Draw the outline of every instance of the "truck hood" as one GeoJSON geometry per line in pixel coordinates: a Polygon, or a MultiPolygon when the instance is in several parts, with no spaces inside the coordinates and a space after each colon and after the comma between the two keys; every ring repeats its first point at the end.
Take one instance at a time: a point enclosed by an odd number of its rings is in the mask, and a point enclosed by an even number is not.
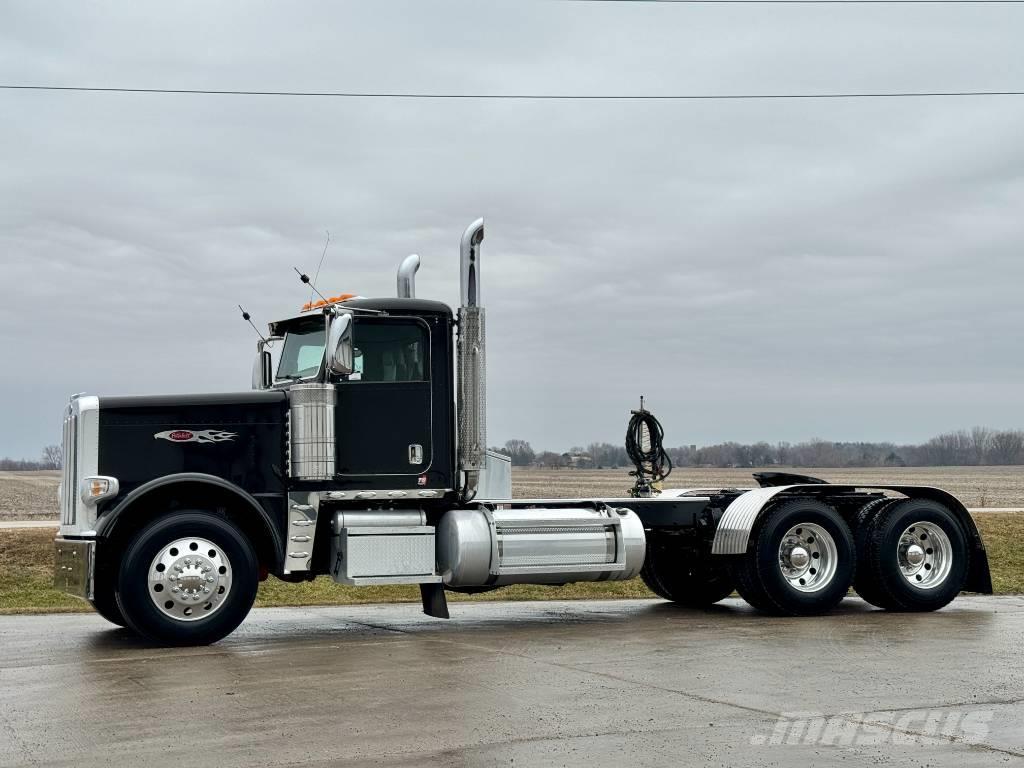
{"type": "Polygon", "coordinates": [[[122,496],[150,480],[178,473],[202,473],[220,477],[252,493],[279,493],[284,491],[284,479],[287,474],[285,441],[287,413],[287,394],[281,390],[252,392],[118,397],[99,397],[98,463],[100,474],[118,478],[122,496]]]}

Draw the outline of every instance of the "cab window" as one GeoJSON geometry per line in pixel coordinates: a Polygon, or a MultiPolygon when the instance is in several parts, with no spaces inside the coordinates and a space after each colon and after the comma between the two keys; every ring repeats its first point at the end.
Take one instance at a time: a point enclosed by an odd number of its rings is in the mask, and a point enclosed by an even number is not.
{"type": "Polygon", "coordinates": [[[350,376],[350,380],[366,382],[420,382],[427,381],[429,337],[427,329],[423,323],[416,321],[368,320],[357,321],[354,331],[355,343],[355,372],[350,376]]]}

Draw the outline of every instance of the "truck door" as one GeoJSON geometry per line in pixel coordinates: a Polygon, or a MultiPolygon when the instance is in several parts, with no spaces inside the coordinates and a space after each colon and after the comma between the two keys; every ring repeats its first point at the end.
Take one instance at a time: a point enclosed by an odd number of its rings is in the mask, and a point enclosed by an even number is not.
{"type": "Polygon", "coordinates": [[[373,477],[372,481],[360,483],[363,488],[415,488],[417,476],[427,473],[433,459],[433,408],[430,375],[430,327],[422,319],[409,317],[358,317],[354,325],[355,371],[347,381],[339,382],[336,411],[337,463],[338,475],[353,479],[373,477]]]}

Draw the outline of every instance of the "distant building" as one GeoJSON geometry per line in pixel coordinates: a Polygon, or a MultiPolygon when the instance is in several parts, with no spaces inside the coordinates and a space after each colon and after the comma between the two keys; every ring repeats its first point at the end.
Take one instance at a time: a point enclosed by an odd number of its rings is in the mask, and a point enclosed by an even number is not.
{"type": "Polygon", "coordinates": [[[593,460],[591,456],[587,454],[568,454],[563,454],[563,457],[568,460],[568,466],[572,468],[589,468],[593,466],[593,460]]]}

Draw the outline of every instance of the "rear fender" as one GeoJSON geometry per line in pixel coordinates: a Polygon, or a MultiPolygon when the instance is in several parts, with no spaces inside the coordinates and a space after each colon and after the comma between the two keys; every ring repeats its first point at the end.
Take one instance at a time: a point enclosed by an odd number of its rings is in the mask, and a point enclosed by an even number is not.
{"type": "Polygon", "coordinates": [[[772,501],[780,495],[821,497],[839,493],[855,492],[866,488],[893,491],[909,498],[932,500],[947,507],[963,526],[971,550],[970,569],[964,589],[991,595],[992,585],[987,556],[982,539],[975,522],[966,508],[954,495],[937,488],[922,486],[875,485],[865,487],[825,484],[802,484],[753,489],[744,493],[731,502],[724,512],[716,529],[712,549],[713,555],[732,555],[745,554],[750,544],[750,535],[764,511],[771,506],[772,501]]]}

